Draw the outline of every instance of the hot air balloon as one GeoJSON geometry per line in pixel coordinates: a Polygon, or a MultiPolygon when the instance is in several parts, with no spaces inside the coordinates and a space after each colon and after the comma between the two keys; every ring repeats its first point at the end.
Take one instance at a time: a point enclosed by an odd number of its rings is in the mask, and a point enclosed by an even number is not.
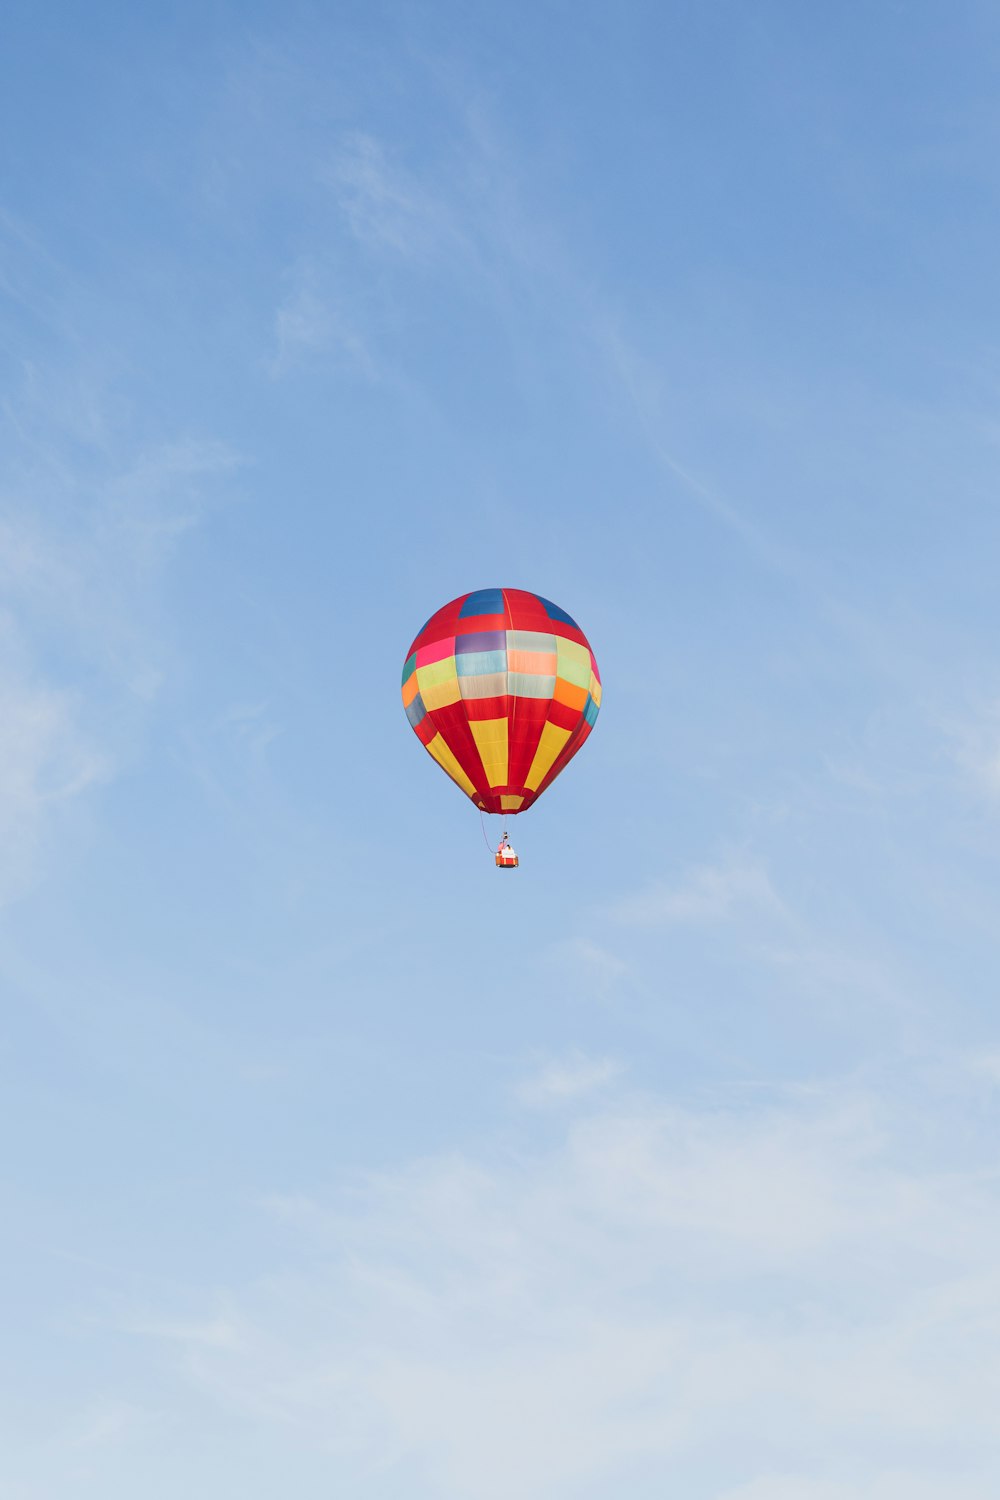
{"type": "MultiPolygon", "coordinates": [[[[402,700],[408,719],[424,747],[481,812],[514,816],[527,810],[569,763],[591,732],[601,704],[601,681],[596,661],[583,631],[565,610],[536,594],[521,590],[493,588],[462,595],[437,611],[417,635],[406,658],[402,675],[402,700]]],[[[517,864],[505,836],[497,853],[497,867],[510,868],[517,864]]]]}

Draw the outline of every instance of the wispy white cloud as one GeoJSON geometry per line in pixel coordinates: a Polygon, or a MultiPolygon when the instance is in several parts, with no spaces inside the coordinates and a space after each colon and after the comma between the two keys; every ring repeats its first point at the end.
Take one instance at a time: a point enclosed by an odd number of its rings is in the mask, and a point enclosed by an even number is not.
{"type": "MultiPolygon", "coordinates": [[[[671,393],[663,368],[626,329],[622,311],[596,290],[594,278],[562,241],[541,207],[527,203],[525,163],[513,156],[507,136],[480,106],[473,104],[461,111],[446,163],[410,163],[394,144],[364,129],[347,134],[320,176],[332,188],[353,240],[374,258],[388,258],[406,266],[469,278],[495,307],[505,307],[514,286],[544,299],[545,310],[587,349],[587,357],[624,396],[656,463],[684,494],[735,533],[769,569],[801,580],[807,562],[696,470],[698,461],[678,457],[671,393]]],[[[306,297],[301,308],[293,303],[279,313],[279,355],[282,336],[302,354],[318,340],[338,340],[363,370],[368,361],[367,343],[356,325],[346,327],[327,301],[306,297]],[[335,336],[327,325],[331,320],[339,327],[335,336]]]]}
{"type": "Polygon", "coordinates": [[[987,702],[979,706],[978,710],[960,718],[954,717],[945,721],[942,726],[950,745],[953,761],[963,778],[976,794],[990,804],[1000,804],[1000,702],[987,702]]]}
{"type": "Polygon", "coordinates": [[[548,951],[548,961],[558,969],[586,982],[590,987],[603,994],[612,992],[629,973],[628,963],[609,948],[587,936],[577,935],[552,944],[548,951]]]}
{"type": "Polygon", "coordinates": [[[676,884],[659,883],[619,902],[613,909],[613,915],[619,922],[641,926],[713,924],[727,921],[742,913],[764,914],[772,918],[782,918],[788,914],[764,867],[754,862],[733,861],[725,864],[700,866],[692,870],[676,884]]]}
{"type": "Polygon", "coordinates": [[[770,565],[782,571],[799,572],[800,565],[787,550],[777,545],[758,524],[748,518],[710,483],[677,457],[671,439],[670,402],[666,379],[662,371],[623,330],[618,319],[612,317],[608,309],[595,308],[592,323],[593,339],[603,352],[610,372],[616,377],[634,409],[638,422],[652,453],[663,470],[680,484],[682,490],[729,529],[737,533],[748,546],[770,565]]]}
{"type": "Polygon", "coordinates": [[[64,370],[27,366],[20,389],[7,395],[0,418],[0,594],[4,603],[0,629],[0,898],[8,897],[38,875],[41,851],[55,823],[56,811],[115,773],[125,750],[126,726],[158,690],[169,649],[156,603],[161,578],[181,538],[201,519],[209,496],[238,465],[238,457],[220,441],[189,438],[140,445],[122,430],[112,395],[91,387],[83,403],[70,399],[72,360],[64,370]]]}
{"type": "Polygon", "coordinates": [[[970,1071],[996,1085],[1000,1085],[1000,1050],[991,1049],[969,1056],[966,1060],[970,1071]]]}
{"type": "Polygon", "coordinates": [[[227,446],[214,441],[186,439],[96,457],[96,472],[42,474],[34,464],[0,478],[0,582],[9,604],[11,622],[26,643],[61,631],[71,638],[73,654],[100,666],[105,675],[148,697],[156,647],[156,624],[149,596],[182,537],[204,517],[208,494],[240,465],[239,457],[227,446]]]}
{"type": "Polygon", "coordinates": [[[24,677],[4,661],[0,652],[0,900],[11,896],[31,879],[37,867],[48,813],[108,776],[111,762],[80,723],[79,703],[75,695],[49,687],[36,677],[24,677]]]}
{"type": "Polygon", "coordinates": [[[314,263],[297,265],[286,272],[284,294],[275,315],[275,351],[268,367],[272,377],[281,378],[297,367],[320,358],[341,361],[350,375],[372,380],[377,376],[376,360],[355,322],[347,314],[333,276],[314,263]]]}
{"type": "MultiPolygon", "coordinates": [[[[803,1472],[768,1475],[725,1491],[717,1500],[991,1500],[993,1481],[955,1472],[950,1466],[944,1473],[928,1472],[927,1468],[900,1465],[874,1477],[834,1479],[817,1478],[803,1472]]],[[[835,1467],[855,1468],[846,1454],[844,1463],[835,1467]]]]}
{"type": "Polygon", "coordinates": [[[101,1449],[121,1446],[144,1435],[155,1422],[154,1414],[139,1406],[115,1396],[107,1396],[92,1402],[73,1423],[64,1441],[68,1447],[80,1449],[101,1449]]]}
{"type": "Polygon", "coordinates": [[[564,1057],[550,1060],[521,1082],[517,1095],[525,1103],[533,1107],[546,1107],[580,1101],[598,1092],[617,1079],[622,1071],[622,1064],[613,1058],[593,1058],[577,1050],[564,1057]]]}
{"type": "Polygon", "coordinates": [[[401,1166],[329,1207],[325,1217],[296,1213],[290,1227],[306,1261],[228,1295],[222,1318],[240,1323],[239,1347],[204,1338],[210,1311],[186,1340],[183,1320],[169,1321],[170,1341],[200,1396],[337,1457],[339,1482],[348,1486],[380,1459],[428,1476],[428,1493],[472,1500],[566,1496],[627,1473],[682,1492],[695,1474],[732,1500],[799,1495],[861,1494],[902,1500],[904,1475],[926,1473],[931,1457],[949,1494],[976,1496],[997,1471],[987,1453],[1000,1379],[1000,1281],[991,1251],[1000,1230],[1000,1197],[993,1175],[915,1166],[906,1145],[913,1119],[846,1085],[776,1096],[766,1106],[693,1109],[620,1095],[607,1106],[576,1115],[555,1148],[493,1160],[454,1155],[401,1166]],[[850,1487],[831,1480],[845,1451],[854,1455],[850,1487]]]}
{"type": "Polygon", "coordinates": [[[792,934],[791,940],[783,941],[770,937],[753,945],[755,956],[785,982],[786,988],[800,998],[823,1001],[834,1006],[843,1016],[867,1007],[869,1017],[873,1005],[890,1010],[911,1011],[919,997],[918,987],[895,959],[862,947],[857,943],[839,945],[817,935],[799,931],[792,934]]]}
{"type": "Polygon", "coordinates": [[[864,1012],[870,1019],[874,1005],[884,1012],[909,1012],[918,1001],[918,984],[893,952],[878,943],[876,936],[843,935],[806,916],[782,897],[764,866],[755,860],[736,860],[694,867],[678,882],[654,884],[613,904],[607,913],[618,925],[636,929],[714,929],[738,950],[744,963],[767,975],[774,996],[783,995],[837,1013],[841,1020],[864,1012]]]}
{"type": "Polygon", "coordinates": [[[356,132],[347,137],[326,172],[326,179],[335,189],[353,235],[368,248],[415,260],[437,259],[444,253],[466,252],[470,245],[453,201],[432,189],[426,178],[407,171],[398,160],[393,160],[382,142],[368,133],[356,132]]]}
{"type": "Polygon", "coordinates": [[[496,310],[509,309],[513,292],[542,296],[546,308],[591,345],[592,291],[589,280],[563,251],[542,214],[526,206],[523,164],[511,157],[507,141],[479,108],[462,109],[446,154],[440,160],[415,159],[396,143],[362,130],[345,135],[320,177],[332,189],[353,241],[375,262],[393,261],[401,268],[461,278],[496,310]]]}
{"type": "Polygon", "coordinates": [[[128,1331],[133,1334],[182,1345],[187,1348],[226,1349],[238,1350],[243,1344],[242,1332],[235,1318],[220,1315],[203,1321],[172,1322],[168,1320],[148,1320],[138,1319],[127,1325],[128,1331]]]}

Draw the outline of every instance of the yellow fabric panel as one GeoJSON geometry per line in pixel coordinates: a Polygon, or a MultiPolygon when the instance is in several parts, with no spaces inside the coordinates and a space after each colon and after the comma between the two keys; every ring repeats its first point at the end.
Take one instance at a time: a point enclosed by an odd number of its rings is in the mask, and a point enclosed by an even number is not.
{"type": "Polygon", "coordinates": [[[543,727],[541,737],[524,785],[528,790],[535,791],[550,769],[556,758],[570,737],[571,731],[546,722],[543,727]]]}
{"type": "Polygon", "coordinates": [[[460,701],[461,695],[455,657],[451,656],[417,668],[415,676],[425,707],[429,711],[447,706],[460,701]]]}
{"type": "Polygon", "coordinates": [[[588,647],[563,637],[557,637],[557,651],[561,660],[572,661],[579,665],[590,667],[590,652],[588,647]]]}
{"type": "Polygon", "coordinates": [[[426,747],[428,751],[463,791],[478,804],[478,797],[473,785],[445,741],[442,735],[438,732],[426,747]]]}
{"type": "Polygon", "coordinates": [[[470,727],[491,788],[507,785],[508,779],[508,718],[502,717],[479,721],[470,721],[470,727]]]}
{"type": "Polygon", "coordinates": [[[590,692],[595,704],[599,708],[601,704],[602,692],[602,686],[595,674],[592,673],[591,677],[590,692]]]}
{"type": "Polygon", "coordinates": [[[449,682],[444,682],[421,690],[421,694],[425,707],[429,711],[445,707],[460,701],[461,695],[458,677],[449,682]]]}
{"type": "Polygon", "coordinates": [[[416,673],[412,673],[402,688],[402,699],[404,707],[408,707],[418,692],[418,685],[416,673]]]}
{"type": "Polygon", "coordinates": [[[457,677],[457,667],[455,655],[442,659],[417,668],[415,673],[422,696],[427,688],[445,683],[457,677]]]}
{"type": "Polygon", "coordinates": [[[516,795],[506,795],[502,794],[500,799],[502,811],[508,811],[515,812],[519,810],[524,800],[522,796],[516,795]]]}
{"type": "Polygon", "coordinates": [[[564,705],[580,712],[585,708],[587,697],[587,690],[574,684],[566,682],[563,678],[557,678],[554,699],[564,705]]]}

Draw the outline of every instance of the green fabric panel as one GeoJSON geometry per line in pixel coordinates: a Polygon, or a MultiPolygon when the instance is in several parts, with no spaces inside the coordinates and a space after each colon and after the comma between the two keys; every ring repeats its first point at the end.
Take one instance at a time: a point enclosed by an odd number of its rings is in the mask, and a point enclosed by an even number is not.
{"type": "Polygon", "coordinates": [[[508,690],[511,695],[522,698],[551,699],[555,691],[555,676],[549,676],[514,672],[508,674],[508,690]]]}
{"type": "Polygon", "coordinates": [[[557,650],[557,637],[553,634],[522,630],[507,630],[507,649],[539,653],[552,654],[557,650]]]}
{"type": "Polygon", "coordinates": [[[589,690],[592,671],[590,653],[586,647],[560,638],[558,642],[558,653],[557,657],[558,675],[573,685],[589,690]]]}

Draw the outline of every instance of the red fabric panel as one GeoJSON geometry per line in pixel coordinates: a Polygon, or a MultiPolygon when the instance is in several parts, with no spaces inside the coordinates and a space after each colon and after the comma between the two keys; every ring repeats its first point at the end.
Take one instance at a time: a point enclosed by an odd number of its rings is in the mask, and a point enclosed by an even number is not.
{"type": "Polygon", "coordinates": [[[560,702],[553,698],[548,706],[547,718],[549,722],[558,727],[571,731],[575,730],[581,719],[581,711],[560,702]]]}
{"type": "Polygon", "coordinates": [[[463,701],[462,706],[469,721],[481,721],[500,717],[509,716],[512,700],[509,696],[486,698],[472,698],[463,701]]]}
{"type": "Polygon", "coordinates": [[[439,732],[481,797],[490,794],[489,783],[462,702],[459,702],[429,711],[425,718],[432,719],[439,732]]]}
{"type": "Polygon", "coordinates": [[[516,795],[521,793],[539,742],[549,707],[549,700],[539,699],[519,698],[512,701],[511,724],[509,731],[509,776],[511,789],[516,795]]]}

